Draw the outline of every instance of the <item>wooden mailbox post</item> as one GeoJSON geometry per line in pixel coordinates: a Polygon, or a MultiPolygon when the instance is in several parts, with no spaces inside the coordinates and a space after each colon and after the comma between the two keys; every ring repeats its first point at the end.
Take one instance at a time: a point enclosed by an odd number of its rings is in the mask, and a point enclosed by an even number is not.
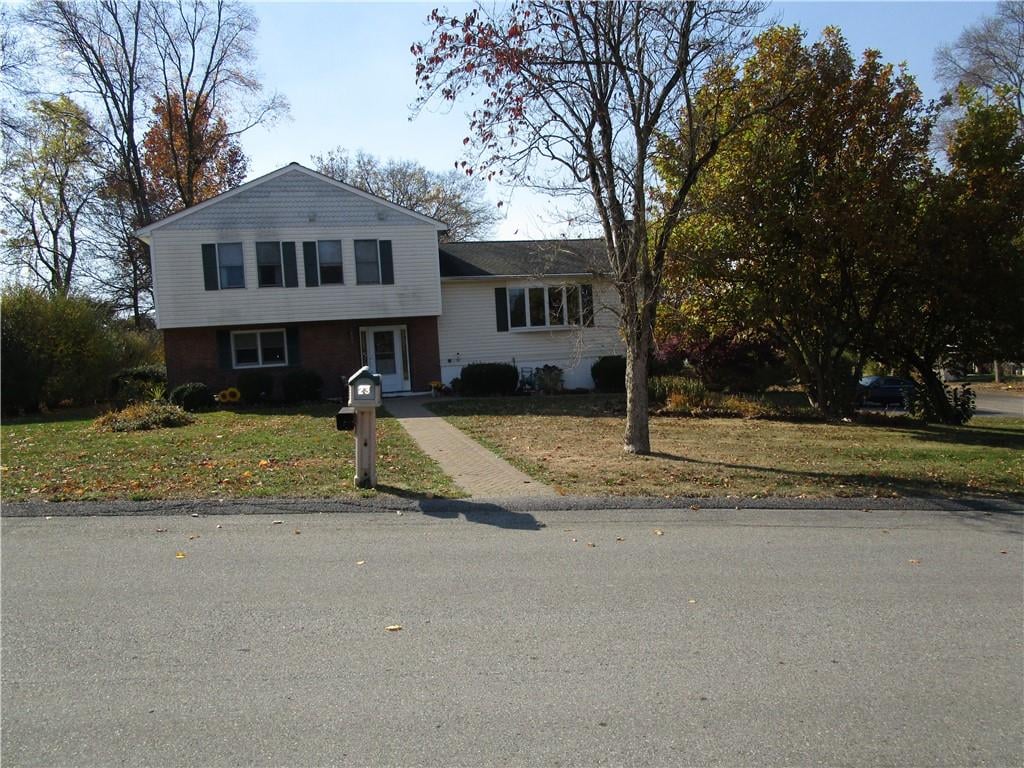
{"type": "Polygon", "coordinates": [[[376,487],[377,482],[376,462],[377,448],[376,423],[376,408],[381,404],[382,384],[381,375],[372,373],[366,365],[348,379],[349,395],[349,406],[354,409],[355,425],[355,457],[356,469],[355,482],[358,488],[376,487]]]}

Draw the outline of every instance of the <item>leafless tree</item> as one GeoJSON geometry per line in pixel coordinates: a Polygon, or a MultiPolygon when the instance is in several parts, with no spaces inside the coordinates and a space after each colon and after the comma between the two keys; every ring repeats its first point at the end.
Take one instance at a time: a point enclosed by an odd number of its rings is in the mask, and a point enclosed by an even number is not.
{"type": "Polygon", "coordinates": [[[180,104],[181,120],[165,120],[167,135],[162,143],[167,147],[182,208],[202,202],[200,177],[205,168],[226,144],[253,127],[270,123],[287,113],[288,105],[284,97],[276,93],[264,96],[261,82],[253,68],[255,57],[254,44],[258,23],[249,8],[229,0],[178,0],[174,2],[148,2],[146,35],[152,47],[157,65],[156,91],[163,104],[180,104]],[[205,127],[211,116],[228,118],[229,129],[212,142],[205,127]]]}
{"type": "Polygon", "coordinates": [[[479,6],[461,18],[434,12],[431,40],[413,46],[421,92],[419,107],[436,100],[475,99],[467,142],[475,146],[478,168],[467,162],[466,172],[507,173],[513,181],[558,193],[590,196],[607,245],[607,266],[622,303],[620,324],[627,348],[627,414],[623,449],[638,454],[650,453],[647,384],[648,363],[670,236],[683,213],[690,190],[725,136],[750,116],[718,114],[715,99],[694,99],[699,88],[729,88],[734,66],[749,46],[763,5],[755,1],[627,2],[590,3],[525,0],[495,14],[479,6]],[[655,170],[659,139],[665,137],[685,151],[680,183],[653,202],[650,191],[657,184],[655,170]]]}
{"type": "MultiPolygon", "coordinates": [[[[187,109],[183,131],[195,130],[197,115],[232,115],[230,138],[281,113],[287,106],[280,96],[259,100],[260,82],[251,67],[256,23],[250,12],[228,0],[174,0],[166,3],[159,0],[36,0],[23,11],[23,21],[38,33],[57,68],[56,76],[68,78],[75,92],[103,118],[93,121],[111,162],[105,173],[104,199],[123,213],[130,217],[116,230],[128,232],[152,222],[158,214],[147,180],[143,143],[155,99],[178,96],[187,109]]],[[[106,248],[113,260],[110,279],[132,278],[118,290],[131,296],[131,311],[141,323],[151,276],[147,250],[139,241],[123,240],[124,250],[116,255],[106,248]]],[[[191,136],[169,136],[166,144],[178,150],[184,205],[200,202],[189,192],[203,158],[191,136]]],[[[179,128],[177,121],[165,121],[170,132],[179,128]]]]}
{"type": "Polygon", "coordinates": [[[444,173],[430,171],[415,161],[390,159],[385,161],[361,151],[352,156],[343,148],[339,147],[311,158],[316,170],[339,181],[355,186],[389,201],[446,223],[449,228],[442,236],[445,241],[454,242],[465,240],[482,239],[490,234],[499,218],[497,207],[486,200],[486,185],[482,180],[454,170],[444,173]]]}
{"type": "Polygon", "coordinates": [[[1024,0],[1003,0],[998,5],[995,15],[965,29],[954,43],[940,46],[934,57],[937,78],[951,90],[962,84],[992,96],[997,94],[1010,99],[1018,113],[1022,131],[1024,131],[1024,0]]]}

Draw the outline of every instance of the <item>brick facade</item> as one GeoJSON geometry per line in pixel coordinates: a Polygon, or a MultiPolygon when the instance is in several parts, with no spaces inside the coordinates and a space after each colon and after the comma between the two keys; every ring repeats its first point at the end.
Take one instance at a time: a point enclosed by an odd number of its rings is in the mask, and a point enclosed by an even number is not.
{"type": "MultiPolygon", "coordinates": [[[[436,316],[424,317],[334,321],[292,324],[288,326],[298,329],[299,367],[315,371],[323,377],[323,397],[341,397],[344,393],[344,381],[361,366],[359,326],[405,325],[407,329],[410,363],[410,377],[413,391],[429,391],[430,382],[441,379],[436,316]]],[[[188,382],[203,382],[216,391],[236,384],[240,370],[221,367],[218,353],[218,331],[245,330],[246,326],[167,329],[163,331],[169,388],[188,382]]],[[[278,379],[291,368],[271,368],[261,368],[278,379]]],[[[275,385],[276,394],[280,394],[280,383],[275,385]]],[[[248,326],[261,329],[267,326],[248,326]]]]}

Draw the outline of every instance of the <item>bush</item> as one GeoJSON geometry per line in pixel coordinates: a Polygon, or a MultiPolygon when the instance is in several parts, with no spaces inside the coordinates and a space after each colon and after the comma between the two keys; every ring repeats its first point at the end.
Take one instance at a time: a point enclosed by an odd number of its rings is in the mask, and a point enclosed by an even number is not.
{"type": "Polygon", "coordinates": [[[535,384],[537,389],[542,392],[551,394],[563,391],[563,371],[560,367],[553,365],[546,365],[535,370],[535,384]]]}
{"type": "Polygon", "coordinates": [[[665,409],[660,413],[677,416],[747,418],[765,418],[781,415],[781,410],[763,398],[745,395],[727,395],[709,390],[699,380],[674,377],[673,391],[667,395],[665,409]]]}
{"type": "Polygon", "coordinates": [[[511,395],[516,391],[519,376],[518,370],[514,365],[506,363],[473,363],[463,367],[461,371],[460,382],[461,393],[470,396],[495,395],[511,395]]]}
{"type": "Polygon", "coordinates": [[[148,402],[134,404],[120,410],[107,413],[94,420],[94,426],[101,431],[126,432],[183,426],[194,422],[195,418],[178,406],[160,402],[148,402]]]}
{"type": "Polygon", "coordinates": [[[166,390],[167,377],[165,366],[151,364],[123,369],[112,378],[110,384],[110,392],[111,400],[119,407],[135,402],[142,402],[161,398],[166,390]]]}
{"type": "Polygon", "coordinates": [[[605,356],[598,359],[591,367],[591,373],[596,389],[600,392],[625,392],[626,360],[624,356],[605,356]]]}
{"type": "Polygon", "coordinates": [[[3,291],[0,315],[0,345],[3,349],[3,372],[0,398],[8,415],[38,411],[41,404],[52,406],[65,402],[86,404],[109,398],[110,379],[118,370],[154,361],[159,352],[159,337],[152,331],[138,331],[113,316],[109,307],[85,297],[71,296],[48,296],[33,288],[17,287],[3,291]]]}
{"type": "Polygon", "coordinates": [[[791,380],[793,376],[782,355],[767,336],[756,332],[740,331],[730,331],[693,341],[688,347],[687,355],[700,378],[708,388],[717,391],[759,393],[774,385],[781,385],[791,380]]]}
{"type": "Polygon", "coordinates": [[[287,372],[282,379],[282,394],[285,401],[289,403],[319,400],[323,383],[322,377],[314,371],[299,368],[287,372]]]}
{"type": "Polygon", "coordinates": [[[932,423],[940,423],[952,425],[964,425],[973,417],[976,408],[974,392],[968,384],[952,387],[943,384],[945,395],[945,403],[935,403],[922,386],[918,385],[908,395],[906,405],[908,415],[932,423]]]}
{"type": "Polygon", "coordinates": [[[462,388],[462,382],[460,377],[456,377],[451,380],[450,385],[451,391],[456,395],[460,395],[463,393],[462,388]]]}
{"type": "Polygon", "coordinates": [[[179,406],[189,412],[194,412],[208,409],[213,407],[214,403],[213,395],[208,386],[200,382],[191,382],[180,385],[171,391],[169,398],[170,403],[179,406]]]}
{"type": "Polygon", "coordinates": [[[648,394],[650,402],[655,403],[665,403],[671,395],[681,392],[685,392],[691,385],[696,380],[690,377],[680,376],[655,376],[648,379],[648,394]]]}
{"type": "Polygon", "coordinates": [[[242,372],[238,377],[237,388],[241,394],[242,402],[249,404],[265,402],[272,398],[274,381],[273,376],[267,372],[256,370],[242,372]]]}

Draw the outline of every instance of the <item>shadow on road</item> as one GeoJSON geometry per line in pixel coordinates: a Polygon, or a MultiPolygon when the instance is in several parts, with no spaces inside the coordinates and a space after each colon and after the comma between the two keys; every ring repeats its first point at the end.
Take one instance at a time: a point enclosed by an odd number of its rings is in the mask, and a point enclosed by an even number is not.
{"type": "Polygon", "coordinates": [[[459,518],[460,514],[469,522],[484,524],[506,529],[535,531],[545,527],[532,514],[512,511],[496,504],[459,500],[437,499],[419,501],[420,512],[428,516],[447,519],[459,518]]]}

